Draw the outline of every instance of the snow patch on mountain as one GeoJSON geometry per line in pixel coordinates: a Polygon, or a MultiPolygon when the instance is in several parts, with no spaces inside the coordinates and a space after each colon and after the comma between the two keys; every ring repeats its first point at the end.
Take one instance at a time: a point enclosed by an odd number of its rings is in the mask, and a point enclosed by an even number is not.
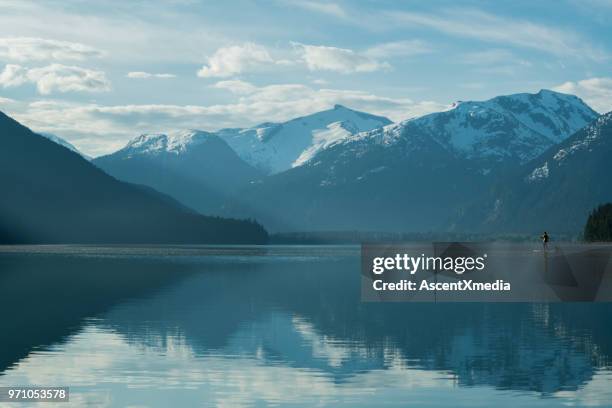
{"type": "Polygon", "coordinates": [[[367,171],[360,176],[355,179],[356,181],[360,181],[365,179],[369,177],[370,175],[378,173],[385,171],[388,167],[386,166],[378,166],[378,167],[371,169],[367,171]]]}
{"type": "Polygon", "coordinates": [[[403,121],[403,122],[392,124],[369,131],[359,133],[350,137],[346,142],[363,141],[368,140],[376,144],[383,145],[392,145],[401,139],[403,133],[406,126],[409,121],[403,121]]]}
{"type": "Polygon", "coordinates": [[[544,89],[535,94],[523,93],[505,96],[498,96],[486,102],[488,106],[499,111],[506,111],[522,123],[541,134],[546,136],[556,143],[560,142],[599,116],[597,112],[593,110],[579,98],[573,95],[564,94],[544,89]]]}
{"type": "Polygon", "coordinates": [[[392,123],[386,118],[355,111],[337,104],[333,109],[294,119],[284,123],[267,123],[248,129],[223,129],[215,133],[227,142],[243,160],[271,174],[277,173],[306,163],[319,152],[340,140],[344,140],[359,132],[371,130],[392,123]]]}
{"type": "Polygon", "coordinates": [[[350,122],[335,122],[326,126],[326,129],[317,129],[312,132],[312,139],[311,146],[304,150],[296,160],[292,163],[292,167],[300,166],[311,159],[321,150],[340,140],[345,139],[359,130],[350,122]]]}
{"type": "Polygon", "coordinates": [[[586,128],[585,129],[585,137],[579,140],[573,141],[568,147],[562,148],[553,156],[553,159],[560,163],[562,162],[572,155],[579,151],[589,149],[592,144],[601,137],[602,133],[601,132],[602,128],[612,122],[612,114],[607,114],[600,117],[586,128]]]}
{"type": "Polygon", "coordinates": [[[497,97],[487,101],[466,101],[454,103],[449,110],[434,113],[352,136],[342,140],[341,143],[351,144],[351,148],[357,151],[369,149],[365,142],[387,146],[394,145],[400,140],[429,137],[447,150],[469,159],[492,159],[496,161],[515,160],[523,164],[536,157],[559,140],[563,140],[598,116],[595,112],[575,96],[543,90],[535,94],[520,94],[497,97]]]}
{"type": "Polygon", "coordinates": [[[545,162],[543,166],[534,169],[532,173],[528,176],[528,181],[531,182],[539,181],[539,180],[547,178],[549,174],[548,162],[545,162]]]}
{"type": "Polygon", "coordinates": [[[552,144],[552,140],[530,128],[505,111],[494,109],[485,102],[464,102],[456,105],[452,110],[428,115],[413,120],[412,123],[428,134],[442,145],[469,158],[493,158],[499,160],[515,158],[521,161],[526,161],[536,156],[552,144]]]}
{"type": "Polygon", "coordinates": [[[129,157],[133,155],[157,155],[163,153],[170,153],[178,155],[186,152],[190,147],[201,143],[213,137],[212,133],[196,130],[182,130],[167,133],[143,134],[131,140],[121,151],[129,157]]]}

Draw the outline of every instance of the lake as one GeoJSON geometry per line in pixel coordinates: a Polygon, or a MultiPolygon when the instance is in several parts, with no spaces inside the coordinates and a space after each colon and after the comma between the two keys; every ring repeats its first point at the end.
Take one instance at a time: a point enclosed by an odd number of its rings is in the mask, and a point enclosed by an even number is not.
{"type": "MultiPolygon", "coordinates": [[[[58,406],[210,407],[317,406],[373,407],[384,406],[533,406],[612,406],[612,303],[560,303],[556,304],[508,303],[362,303],[360,299],[360,269],[359,246],[309,246],[229,247],[193,246],[128,247],[56,246],[10,247],[0,247],[0,386],[70,386],[70,402],[58,406]]],[[[15,402],[0,406],[15,407],[15,402]]]]}

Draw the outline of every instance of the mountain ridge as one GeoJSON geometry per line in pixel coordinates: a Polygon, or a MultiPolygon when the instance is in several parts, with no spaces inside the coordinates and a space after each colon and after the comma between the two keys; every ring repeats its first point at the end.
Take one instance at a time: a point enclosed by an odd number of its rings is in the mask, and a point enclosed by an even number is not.
{"type": "Polygon", "coordinates": [[[236,198],[233,194],[241,187],[262,177],[262,173],[242,160],[225,141],[213,133],[196,130],[185,130],[168,133],[144,134],[133,139],[123,148],[114,153],[94,159],[93,163],[109,174],[123,181],[150,186],[157,190],[172,196],[182,203],[203,213],[218,216],[226,202],[236,198]]]}
{"type": "Polygon", "coordinates": [[[87,160],[90,161],[92,160],[92,157],[83,153],[77,148],[72,144],[66,140],[54,134],[45,132],[40,132],[38,134],[62,146],[67,148],[72,151],[80,155],[87,160]]]}
{"type": "MultiPolygon", "coordinates": [[[[171,196],[191,208],[213,215],[259,219],[274,232],[342,230],[383,230],[397,232],[470,231],[481,228],[482,221],[473,215],[479,213],[488,220],[495,218],[490,209],[483,209],[477,201],[483,200],[490,204],[490,191],[499,191],[499,180],[512,180],[515,174],[569,137],[599,115],[577,97],[548,90],[536,92],[502,95],[483,101],[461,101],[450,109],[395,123],[384,118],[340,106],[280,123],[265,122],[253,128],[227,128],[212,132],[191,129],[139,135],[117,152],[95,159],[94,163],[113,176],[128,182],[147,185],[171,196]],[[281,156],[285,158],[268,169],[256,160],[281,156]],[[252,148],[252,157],[238,151],[252,148]],[[359,130],[382,123],[364,132],[359,130]]],[[[531,170],[534,180],[549,171],[543,164],[531,170]]],[[[512,228],[507,224],[499,224],[501,230],[512,228]]],[[[494,228],[490,222],[485,228],[494,228]]]]}
{"type": "Polygon", "coordinates": [[[356,133],[392,123],[388,118],[354,110],[336,103],[333,108],[296,118],[280,123],[265,122],[263,126],[237,129],[233,128],[221,129],[215,132],[232,147],[242,159],[268,174],[275,174],[300,165],[307,161],[334,141],[346,138],[356,133]]]}
{"type": "Polygon", "coordinates": [[[3,198],[0,202],[0,243],[8,244],[73,243],[261,243],[267,241],[267,234],[263,228],[254,222],[203,216],[178,204],[174,200],[147,187],[133,185],[116,180],[74,152],[30,130],[0,111],[0,137],[3,147],[0,151],[0,188],[3,192],[3,198]]]}
{"type": "MultiPolygon", "coordinates": [[[[231,214],[251,213],[275,232],[336,230],[382,230],[406,232],[456,230],[463,215],[497,180],[513,172],[520,164],[528,162],[555,144],[554,140],[526,126],[515,117],[519,111],[499,113],[498,109],[487,107],[485,102],[460,104],[451,110],[431,114],[357,134],[332,143],[303,165],[266,178],[256,185],[247,186],[244,193],[249,206],[235,209],[231,214]],[[464,144],[455,139],[462,132],[470,136],[464,144]]],[[[583,114],[594,118],[597,114],[576,97],[549,91],[532,95],[533,103],[555,99],[555,107],[563,107],[568,116],[558,121],[539,119],[542,123],[552,123],[549,133],[562,139],[571,136],[564,131],[587,123],[583,114]]],[[[551,115],[559,114],[559,109],[551,109],[551,115]]],[[[527,94],[518,94],[519,103],[527,94]]],[[[511,100],[513,96],[507,95],[505,101],[511,100]]]]}

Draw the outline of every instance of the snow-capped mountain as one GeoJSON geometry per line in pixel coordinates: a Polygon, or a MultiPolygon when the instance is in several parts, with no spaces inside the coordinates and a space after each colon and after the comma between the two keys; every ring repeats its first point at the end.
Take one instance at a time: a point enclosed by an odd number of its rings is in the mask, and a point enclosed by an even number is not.
{"type": "MultiPolygon", "coordinates": [[[[448,110],[394,124],[387,119],[359,112],[337,105],[332,109],[278,124],[267,123],[248,129],[223,129],[214,133],[192,130],[161,134],[140,135],[115,154],[96,159],[94,163],[119,179],[151,186],[204,213],[244,218],[256,218],[273,231],[370,230],[409,232],[455,230],[475,203],[488,193],[496,183],[521,170],[520,166],[534,159],[598,115],[577,97],[543,90],[537,93],[501,96],[485,101],[460,102],[448,110]]],[[[551,163],[542,163],[532,170],[534,179],[549,174],[551,163]]],[[[483,221],[476,216],[463,230],[483,221]]],[[[568,145],[566,151],[579,149],[568,145]]]]}
{"type": "Polygon", "coordinates": [[[143,134],[129,141],[127,145],[116,153],[124,156],[127,158],[139,155],[147,155],[154,156],[168,153],[176,155],[186,153],[189,149],[215,138],[213,134],[208,132],[197,130],[187,129],[189,130],[182,130],[166,133],[143,134]]]}
{"type": "Polygon", "coordinates": [[[496,110],[503,110],[513,115],[516,119],[530,128],[549,138],[556,143],[560,142],[586,125],[600,115],[589,107],[586,103],[576,96],[543,89],[535,94],[523,93],[505,96],[499,96],[487,101],[487,105],[496,110]]]}
{"type": "Polygon", "coordinates": [[[47,133],[43,132],[38,134],[62,146],[67,148],[72,151],[80,155],[84,158],[89,161],[93,160],[92,159],[91,157],[81,152],[73,145],[69,142],[62,138],[56,135],[49,133],[47,133]]]}
{"type": "Polygon", "coordinates": [[[542,90],[536,94],[520,94],[494,98],[488,101],[458,103],[451,109],[350,136],[332,143],[301,166],[265,179],[259,184],[250,187],[244,195],[252,207],[264,210],[254,215],[276,230],[362,229],[392,231],[423,231],[454,228],[455,222],[475,198],[487,191],[493,183],[554,145],[556,139],[562,140],[571,135],[565,131],[587,123],[599,115],[576,97],[542,90]],[[529,108],[538,113],[530,116],[529,108]]]}
{"type": "Polygon", "coordinates": [[[212,133],[196,130],[186,130],[163,134],[143,134],[133,139],[122,149],[112,154],[94,159],[93,163],[111,175],[123,181],[147,185],[174,197],[186,205],[206,214],[217,214],[223,204],[236,189],[244,184],[257,179],[261,176],[260,172],[245,162],[220,138],[212,133]]]}
{"type": "Polygon", "coordinates": [[[269,174],[274,174],[304,164],[319,152],[335,142],[346,139],[352,135],[361,132],[377,128],[391,123],[390,119],[353,110],[340,105],[335,105],[333,109],[319,112],[282,123],[265,123],[252,128],[242,129],[223,129],[217,132],[237,153],[243,160],[269,174]]]}
{"type": "Polygon", "coordinates": [[[612,182],[609,176],[612,172],[612,112],[598,118],[560,144],[553,147],[536,159],[522,167],[516,176],[500,181],[497,187],[483,201],[485,209],[483,217],[485,229],[492,230],[540,232],[546,230],[574,233],[581,232],[589,212],[597,205],[612,201],[612,182]]]}
{"type": "Polygon", "coordinates": [[[561,141],[596,118],[598,114],[577,97],[546,90],[542,90],[534,95],[525,93],[498,97],[485,101],[457,102],[449,111],[434,113],[411,121],[441,144],[467,158],[490,159],[497,161],[511,160],[524,163],[536,157],[552,145],[561,141]]]}
{"type": "Polygon", "coordinates": [[[267,123],[250,129],[224,129],[214,133],[197,130],[184,130],[167,133],[143,134],[133,139],[122,149],[110,155],[96,158],[93,162],[105,171],[121,180],[147,185],[173,196],[185,204],[206,214],[222,214],[226,202],[241,202],[240,198],[234,195],[244,185],[257,181],[266,173],[276,172],[306,163],[315,154],[333,143],[366,129],[371,129],[391,122],[385,118],[367,114],[337,105],[332,109],[278,124],[267,123]]]}

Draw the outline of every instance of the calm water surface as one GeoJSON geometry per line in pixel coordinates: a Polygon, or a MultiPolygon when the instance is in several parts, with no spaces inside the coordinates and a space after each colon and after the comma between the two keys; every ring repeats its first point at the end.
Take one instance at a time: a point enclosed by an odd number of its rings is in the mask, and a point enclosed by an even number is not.
{"type": "Polygon", "coordinates": [[[359,249],[355,247],[123,247],[0,247],[0,386],[70,386],[71,402],[57,406],[177,407],[324,406],[374,407],[385,406],[612,406],[612,304],[456,304],[360,303],[359,249]]]}

